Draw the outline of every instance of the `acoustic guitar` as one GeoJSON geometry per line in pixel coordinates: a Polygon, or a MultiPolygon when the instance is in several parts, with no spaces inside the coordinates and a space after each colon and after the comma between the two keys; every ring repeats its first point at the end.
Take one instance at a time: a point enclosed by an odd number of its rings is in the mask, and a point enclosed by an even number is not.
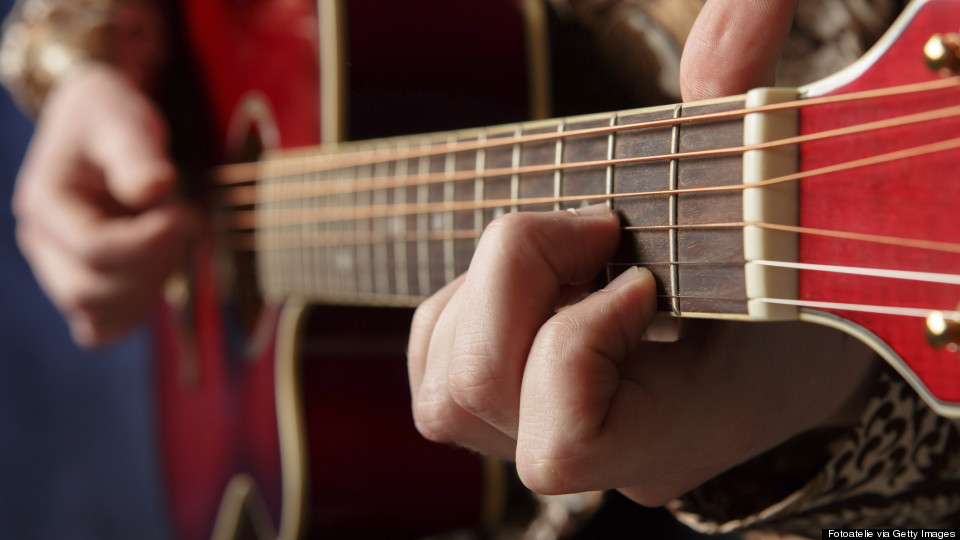
{"type": "Polygon", "coordinates": [[[636,263],[650,268],[658,280],[660,310],[667,316],[755,321],[799,320],[833,327],[863,340],[895,368],[940,415],[960,416],[960,242],[956,231],[960,188],[955,165],[960,154],[960,33],[960,0],[915,0],[865,58],[837,75],[799,89],[758,89],[745,95],[696,103],[518,123],[498,118],[490,97],[509,95],[507,81],[526,81],[518,110],[542,109],[545,81],[543,13],[540,2],[487,2],[480,11],[452,2],[424,2],[447,30],[429,33],[410,21],[423,17],[382,10],[389,3],[320,1],[220,1],[190,3],[190,29],[227,147],[259,146],[268,149],[259,161],[217,168],[216,241],[197,247],[202,256],[181,298],[161,320],[161,329],[180,338],[161,341],[160,400],[168,488],[178,533],[189,538],[255,532],[283,537],[401,537],[497,522],[505,509],[503,470],[474,456],[418,440],[411,425],[402,356],[409,309],[466,270],[483,227],[506,212],[552,210],[605,202],[622,215],[622,247],[608,266],[608,276],[636,263]],[[375,133],[380,124],[403,124],[405,107],[388,96],[419,97],[444,120],[449,108],[468,109],[494,127],[342,143],[347,85],[373,100],[357,137],[375,133]],[[413,76],[393,62],[409,48],[450,68],[473,105],[451,104],[430,74],[413,76]],[[214,275],[237,286],[252,280],[262,301],[226,294],[214,275]],[[383,79],[365,71],[364,54],[390,67],[383,79]],[[243,309],[224,316],[222,297],[243,309]],[[481,30],[471,35],[460,22],[472,20],[481,30]],[[360,13],[380,12],[375,22],[361,22],[360,13]],[[227,33],[209,33],[212,23],[226,24],[227,33]]]}

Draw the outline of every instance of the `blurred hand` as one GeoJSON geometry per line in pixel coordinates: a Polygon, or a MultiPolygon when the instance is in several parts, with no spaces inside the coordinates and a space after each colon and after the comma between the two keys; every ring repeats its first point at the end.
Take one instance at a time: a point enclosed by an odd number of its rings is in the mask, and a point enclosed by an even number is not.
{"type": "Polygon", "coordinates": [[[66,318],[74,339],[80,346],[98,346],[114,340],[139,324],[158,296],[165,280],[184,258],[190,236],[200,224],[196,213],[174,199],[176,172],[166,151],[166,128],[161,114],[144,94],[115,69],[104,65],[85,66],[60,83],[49,96],[15,186],[13,207],[17,222],[17,240],[41,285],[66,318]]]}
{"type": "MultiPolygon", "coordinates": [[[[653,277],[647,270],[632,268],[604,288],[575,303],[617,249],[619,218],[602,205],[580,210],[508,215],[492,223],[483,235],[468,272],[426,301],[417,311],[412,327],[409,351],[409,372],[416,426],[428,439],[455,443],[516,462],[521,477],[530,489],[548,494],[617,488],[642,504],[659,505],[806,429],[852,421],[876,366],[871,352],[858,342],[832,330],[797,323],[755,324],[720,322],[693,324],[676,343],[650,343],[641,339],[657,308],[653,277]]],[[[735,0],[709,0],[691,36],[683,66],[685,98],[700,99],[772,82],[773,68],[797,1],[771,0],[746,3],[735,0]]]]}

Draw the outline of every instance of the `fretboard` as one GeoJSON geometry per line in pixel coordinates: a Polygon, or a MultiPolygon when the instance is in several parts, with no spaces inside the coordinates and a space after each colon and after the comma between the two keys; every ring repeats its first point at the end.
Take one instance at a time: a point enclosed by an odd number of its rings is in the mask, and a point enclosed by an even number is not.
{"type": "Polygon", "coordinates": [[[689,193],[689,189],[744,185],[744,153],[731,150],[744,146],[744,118],[741,114],[718,120],[678,123],[670,119],[743,109],[744,97],[688,105],[662,107],[456,132],[346,144],[318,151],[272,155],[261,164],[252,221],[261,287],[265,297],[276,300],[292,297],[327,303],[390,305],[415,305],[467,270],[482,231],[491,221],[508,212],[559,210],[606,202],[621,215],[622,239],[619,251],[608,266],[606,280],[632,264],[650,267],[659,283],[660,310],[677,314],[747,314],[743,226],[721,226],[744,223],[744,190],[689,193]],[[722,150],[715,155],[697,156],[704,150],[722,150]]]}

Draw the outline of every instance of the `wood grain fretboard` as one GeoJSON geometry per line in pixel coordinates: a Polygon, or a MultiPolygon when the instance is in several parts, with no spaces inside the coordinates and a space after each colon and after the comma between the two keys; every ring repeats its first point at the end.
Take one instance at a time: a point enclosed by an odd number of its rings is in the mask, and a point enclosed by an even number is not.
{"type": "Polygon", "coordinates": [[[625,158],[686,153],[698,150],[738,147],[743,144],[743,118],[510,143],[526,135],[571,132],[588,128],[641,124],[650,121],[743,108],[743,97],[685,106],[672,106],[459,132],[345,144],[316,155],[288,154],[271,156],[263,162],[257,188],[256,245],[261,286],[266,299],[298,298],[329,303],[388,305],[414,305],[468,269],[481,231],[492,221],[507,212],[556,210],[606,202],[620,213],[624,228],[620,250],[608,266],[607,279],[634,263],[650,267],[659,281],[661,310],[677,313],[746,314],[743,228],[689,228],[693,225],[740,222],[743,218],[742,191],[644,196],[635,193],[743,183],[743,154],[665,160],[623,164],[625,158]],[[371,155],[367,163],[329,167],[332,155],[371,155]],[[450,151],[433,151],[411,158],[394,158],[405,150],[449,145],[450,151]],[[289,171],[290,160],[315,161],[318,172],[289,171]],[[585,162],[611,162],[585,167],[554,167],[585,162]]]}

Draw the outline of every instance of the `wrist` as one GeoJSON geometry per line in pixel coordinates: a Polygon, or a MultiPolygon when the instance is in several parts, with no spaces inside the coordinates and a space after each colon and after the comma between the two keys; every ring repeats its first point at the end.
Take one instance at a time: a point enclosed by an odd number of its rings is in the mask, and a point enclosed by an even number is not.
{"type": "Polygon", "coordinates": [[[80,67],[93,62],[104,62],[114,65],[139,87],[148,89],[163,63],[165,26],[162,16],[152,0],[20,0],[4,24],[4,32],[0,49],[0,79],[23,109],[35,116],[39,113],[52,88],[69,77],[80,67]]]}

